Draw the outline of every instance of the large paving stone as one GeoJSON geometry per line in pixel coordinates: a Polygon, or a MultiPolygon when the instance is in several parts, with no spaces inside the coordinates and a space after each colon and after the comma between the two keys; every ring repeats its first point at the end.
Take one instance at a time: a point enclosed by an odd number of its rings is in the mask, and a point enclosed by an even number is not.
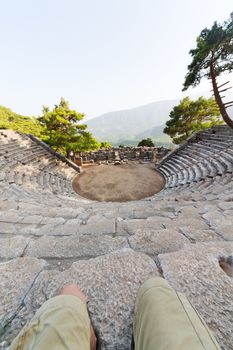
{"type": "Polygon", "coordinates": [[[118,216],[122,218],[123,219],[129,219],[134,218],[134,210],[131,206],[123,204],[123,205],[120,206],[118,210],[118,216]]]}
{"type": "Polygon", "coordinates": [[[79,207],[76,209],[69,208],[63,207],[61,208],[57,208],[56,211],[56,216],[58,217],[62,217],[66,219],[70,219],[75,218],[83,212],[84,212],[85,209],[81,207],[79,207]]]}
{"type": "Polygon", "coordinates": [[[117,235],[123,235],[127,234],[131,235],[135,233],[137,229],[149,229],[147,230],[160,229],[165,228],[165,224],[171,220],[168,218],[154,217],[156,218],[141,219],[137,219],[123,220],[120,218],[118,218],[117,223],[117,235]]]}
{"type": "Polygon", "coordinates": [[[233,233],[232,220],[228,220],[230,221],[228,223],[216,225],[216,227],[214,228],[216,232],[226,240],[233,241],[233,233]]]}
{"type": "Polygon", "coordinates": [[[228,210],[233,209],[233,201],[231,202],[222,202],[218,203],[218,207],[223,210],[228,210]]]}
{"type": "Polygon", "coordinates": [[[160,217],[162,221],[164,217],[167,218],[174,218],[175,216],[173,213],[160,210],[157,210],[153,208],[147,208],[144,204],[145,208],[139,209],[134,210],[134,212],[133,217],[136,219],[145,219],[149,217],[160,217]]]}
{"type": "Polygon", "coordinates": [[[44,218],[40,215],[25,215],[24,219],[23,217],[22,223],[29,224],[40,224],[43,219],[44,218]]]}
{"type": "Polygon", "coordinates": [[[63,224],[65,221],[65,219],[61,217],[50,217],[44,216],[40,222],[41,225],[51,224],[55,225],[59,224],[63,224]]]}
{"type": "Polygon", "coordinates": [[[207,221],[211,228],[212,228],[221,236],[226,240],[228,240],[232,241],[233,239],[232,217],[231,215],[224,215],[223,213],[216,209],[216,210],[209,211],[209,212],[203,215],[204,219],[207,221]]]}
{"type": "Polygon", "coordinates": [[[46,216],[50,216],[49,213],[52,210],[54,210],[54,208],[50,208],[45,205],[41,206],[42,205],[38,205],[22,202],[20,203],[18,203],[18,207],[19,211],[26,213],[28,214],[26,215],[37,215],[46,216]]]}
{"type": "Polygon", "coordinates": [[[43,258],[75,258],[94,257],[115,251],[128,246],[127,238],[121,237],[112,237],[105,235],[96,236],[96,235],[78,235],[70,237],[68,236],[63,237],[45,236],[41,237],[36,240],[31,240],[25,252],[25,255],[43,258]]]}
{"type": "Polygon", "coordinates": [[[37,229],[38,225],[36,224],[25,224],[19,223],[21,224],[14,224],[16,231],[17,234],[22,235],[34,235],[37,231],[37,229]]]}
{"type": "Polygon", "coordinates": [[[0,239],[0,259],[6,260],[19,257],[23,254],[26,247],[29,242],[29,239],[22,236],[15,236],[13,237],[0,239]]]}
{"type": "Polygon", "coordinates": [[[155,230],[140,229],[135,232],[135,234],[129,237],[129,243],[132,249],[151,255],[176,251],[184,247],[184,243],[188,244],[189,240],[180,233],[176,231],[171,229],[155,230]]]}
{"type": "Polygon", "coordinates": [[[216,234],[214,230],[208,230],[194,229],[187,227],[183,226],[185,227],[180,227],[180,232],[184,235],[193,243],[197,242],[212,241],[219,241],[223,240],[223,238],[217,234],[216,234]]]}
{"type": "Polygon", "coordinates": [[[23,219],[23,217],[19,216],[17,212],[17,211],[10,210],[8,211],[4,211],[0,212],[0,222],[15,223],[21,222],[23,219]]]}
{"type": "Polygon", "coordinates": [[[219,264],[219,260],[225,259],[226,261],[230,256],[231,263],[233,258],[233,243],[227,242],[217,242],[213,243],[199,243],[185,246],[184,249],[174,253],[159,255],[159,259],[164,276],[174,288],[186,294],[192,303],[200,313],[211,329],[214,333],[223,349],[233,350],[233,325],[232,321],[233,313],[233,278],[229,277],[222,269],[219,264]]]}
{"type": "Polygon", "coordinates": [[[1,275],[0,284],[0,335],[4,332],[5,328],[12,319],[17,316],[17,314],[21,307],[27,294],[32,286],[36,278],[41,271],[44,267],[46,263],[45,261],[34,258],[19,258],[0,264],[0,277],[1,275]]]}
{"type": "Polygon", "coordinates": [[[200,217],[200,218],[193,217],[195,218],[193,218],[189,216],[180,216],[177,218],[175,218],[170,221],[166,222],[164,224],[166,228],[171,228],[179,230],[181,226],[182,227],[185,226],[189,228],[196,229],[208,229],[209,227],[205,221],[200,217]]]}
{"type": "Polygon", "coordinates": [[[55,295],[61,287],[68,283],[77,283],[88,296],[89,300],[88,306],[93,323],[98,332],[101,345],[101,349],[118,349],[125,350],[130,348],[130,344],[132,331],[132,321],[134,304],[137,291],[142,282],[154,275],[158,275],[158,271],[153,260],[144,254],[135,252],[130,249],[124,249],[119,251],[92,259],[73,263],[70,269],[63,272],[59,272],[54,270],[47,271],[43,271],[38,278],[36,283],[25,301],[27,307],[36,310],[46,299],[55,295]]]}
{"type": "Polygon", "coordinates": [[[6,210],[17,209],[18,205],[15,201],[5,200],[1,200],[0,198],[0,210],[4,211],[6,210]]]}
{"type": "Polygon", "coordinates": [[[89,213],[85,219],[71,219],[67,220],[64,224],[48,224],[44,225],[38,229],[32,234],[41,235],[51,235],[64,236],[80,234],[87,234],[85,235],[94,234],[98,235],[103,234],[115,234],[115,219],[108,219],[101,215],[95,215],[88,218],[89,213]]]}
{"type": "Polygon", "coordinates": [[[56,225],[52,224],[41,225],[41,227],[33,230],[30,233],[34,235],[41,236],[45,235],[60,236],[65,236],[76,235],[78,232],[78,226],[79,222],[77,219],[77,223],[73,223],[57,224],[56,225]]]}
{"type": "Polygon", "coordinates": [[[15,234],[17,232],[16,227],[14,223],[2,222],[0,222],[0,234],[15,234]]]}
{"type": "Polygon", "coordinates": [[[213,210],[210,210],[202,216],[207,221],[210,226],[215,227],[219,224],[224,223],[225,219],[225,218],[222,212],[216,209],[211,209],[213,210]]]}
{"type": "Polygon", "coordinates": [[[101,215],[94,215],[89,218],[86,224],[83,224],[78,227],[78,232],[84,234],[98,234],[96,235],[103,234],[114,234],[115,232],[115,219],[108,219],[101,215]]]}
{"type": "Polygon", "coordinates": [[[188,207],[184,207],[180,209],[179,218],[180,220],[181,218],[184,219],[190,218],[195,219],[200,219],[200,210],[202,213],[203,209],[202,211],[199,207],[190,206],[188,207]]]}

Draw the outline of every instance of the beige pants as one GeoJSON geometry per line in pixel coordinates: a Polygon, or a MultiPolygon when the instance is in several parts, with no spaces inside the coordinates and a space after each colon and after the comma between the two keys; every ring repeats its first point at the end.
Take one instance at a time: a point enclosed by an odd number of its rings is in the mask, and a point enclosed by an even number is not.
{"type": "MultiPolygon", "coordinates": [[[[165,280],[161,278],[152,278],[144,283],[139,290],[136,301],[133,331],[136,350],[221,350],[204,322],[189,302],[184,295],[176,293],[173,289],[170,288],[165,280]]],[[[53,298],[46,302],[38,311],[30,323],[24,328],[13,342],[9,350],[90,350],[90,321],[85,304],[79,298],[72,296],[66,296],[62,295],[53,298]]]]}
{"type": "Polygon", "coordinates": [[[90,321],[86,306],[78,297],[74,296],[60,295],[62,296],[57,296],[45,302],[35,315],[28,325],[23,328],[10,347],[9,350],[90,350],[90,321]]]}
{"type": "Polygon", "coordinates": [[[135,308],[134,327],[133,331],[136,350],[221,350],[207,326],[203,320],[184,295],[173,290],[163,278],[152,278],[145,282],[140,288],[136,300],[135,308]]]}

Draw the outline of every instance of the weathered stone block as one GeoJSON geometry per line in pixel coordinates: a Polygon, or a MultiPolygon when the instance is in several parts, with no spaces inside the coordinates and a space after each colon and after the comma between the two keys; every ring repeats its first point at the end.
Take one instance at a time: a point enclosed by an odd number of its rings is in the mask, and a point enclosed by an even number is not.
{"type": "Polygon", "coordinates": [[[0,259],[6,259],[6,260],[19,257],[22,255],[26,247],[29,242],[29,238],[26,238],[22,236],[13,236],[15,237],[7,238],[2,238],[0,241],[0,259]]]}
{"type": "Polygon", "coordinates": [[[19,216],[16,211],[12,211],[8,210],[10,211],[4,211],[0,213],[0,225],[1,223],[1,222],[12,223],[17,223],[22,221],[23,219],[23,217],[19,216]]]}
{"type": "Polygon", "coordinates": [[[156,217],[158,218],[142,219],[136,219],[124,220],[118,219],[117,222],[117,235],[125,235],[129,234],[131,235],[135,233],[138,229],[146,229],[151,230],[156,229],[160,229],[164,228],[164,225],[171,219],[165,218],[161,218],[163,219],[156,217]]]}
{"type": "Polygon", "coordinates": [[[183,226],[185,227],[180,227],[180,232],[182,232],[190,241],[194,243],[200,241],[200,242],[209,241],[219,241],[223,240],[219,235],[214,232],[216,231],[210,230],[205,230],[193,229],[189,227],[183,226]]]}
{"type": "Polygon", "coordinates": [[[114,234],[115,232],[115,219],[108,219],[103,216],[97,215],[90,217],[85,225],[80,224],[78,227],[78,232],[81,234],[98,234],[96,235],[103,234],[114,234]]]}
{"type": "Polygon", "coordinates": [[[174,219],[170,221],[165,223],[165,227],[167,228],[171,228],[179,230],[181,226],[182,227],[185,226],[189,228],[198,229],[209,229],[209,227],[205,221],[200,217],[200,219],[189,217],[177,217],[179,218],[174,218],[174,219]]]}
{"type": "Polygon", "coordinates": [[[45,261],[34,258],[18,258],[8,262],[0,264],[0,273],[1,277],[0,282],[0,329],[3,330],[6,324],[8,324],[17,314],[19,310],[22,306],[24,300],[28,292],[32,286],[36,278],[45,265],[45,261]]]}
{"type": "Polygon", "coordinates": [[[90,235],[81,236],[77,235],[72,237],[69,236],[63,237],[45,236],[41,237],[37,240],[31,240],[27,248],[25,253],[27,256],[31,256],[43,258],[55,258],[59,259],[66,258],[87,258],[94,257],[112,252],[128,246],[127,239],[123,237],[117,237],[113,238],[109,236],[105,235],[96,236],[90,235]]]}
{"type": "Polygon", "coordinates": [[[15,234],[17,231],[15,225],[12,223],[0,222],[0,233],[3,234],[15,234]]]}
{"type": "Polygon", "coordinates": [[[168,252],[172,252],[181,249],[184,245],[189,243],[188,239],[183,236],[182,234],[177,231],[171,229],[155,230],[141,229],[136,231],[134,235],[129,237],[129,243],[132,249],[152,255],[157,254],[168,252]]]}
{"type": "Polygon", "coordinates": [[[213,243],[200,243],[188,245],[183,249],[174,253],[159,255],[159,259],[164,276],[174,288],[181,292],[184,292],[192,303],[200,313],[211,329],[214,333],[223,349],[232,349],[233,339],[233,325],[232,321],[233,303],[233,278],[230,278],[222,269],[219,264],[219,260],[223,258],[233,257],[233,243],[229,242],[217,242],[213,243]]]}
{"type": "Polygon", "coordinates": [[[130,348],[132,329],[132,319],[135,299],[137,291],[142,282],[154,275],[159,275],[156,266],[152,259],[143,254],[134,252],[130,249],[124,249],[117,252],[92,259],[73,263],[70,269],[62,272],[52,270],[48,271],[43,271],[38,278],[35,285],[26,299],[25,302],[28,308],[36,309],[48,298],[54,296],[62,286],[68,283],[77,283],[88,296],[89,300],[88,306],[93,323],[98,332],[101,345],[101,349],[118,349],[125,350],[130,348]]]}

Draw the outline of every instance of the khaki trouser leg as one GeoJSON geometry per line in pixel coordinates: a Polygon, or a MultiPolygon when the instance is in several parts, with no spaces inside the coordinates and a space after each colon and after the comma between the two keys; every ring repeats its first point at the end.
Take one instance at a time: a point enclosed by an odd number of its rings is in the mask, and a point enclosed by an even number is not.
{"type": "Polygon", "coordinates": [[[134,324],[134,334],[135,350],[215,350],[220,348],[206,325],[200,316],[183,294],[177,293],[170,287],[164,279],[159,277],[150,279],[143,284],[139,290],[136,300],[134,324]]]}
{"type": "Polygon", "coordinates": [[[13,342],[9,349],[10,350],[86,350],[90,350],[90,321],[87,310],[86,305],[77,297],[69,295],[60,295],[49,300],[42,305],[28,325],[25,326],[13,342]]]}

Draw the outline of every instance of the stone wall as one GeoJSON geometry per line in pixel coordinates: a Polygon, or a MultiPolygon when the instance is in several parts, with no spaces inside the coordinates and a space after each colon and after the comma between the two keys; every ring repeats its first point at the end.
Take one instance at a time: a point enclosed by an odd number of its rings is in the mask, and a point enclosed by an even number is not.
{"type": "Polygon", "coordinates": [[[145,160],[152,161],[156,163],[160,161],[165,155],[169,153],[169,149],[162,147],[123,147],[121,148],[117,147],[107,149],[102,149],[97,151],[85,152],[78,152],[74,155],[71,156],[71,158],[76,164],[80,165],[83,163],[93,162],[106,161],[112,162],[120,160],[145,160]]]}

